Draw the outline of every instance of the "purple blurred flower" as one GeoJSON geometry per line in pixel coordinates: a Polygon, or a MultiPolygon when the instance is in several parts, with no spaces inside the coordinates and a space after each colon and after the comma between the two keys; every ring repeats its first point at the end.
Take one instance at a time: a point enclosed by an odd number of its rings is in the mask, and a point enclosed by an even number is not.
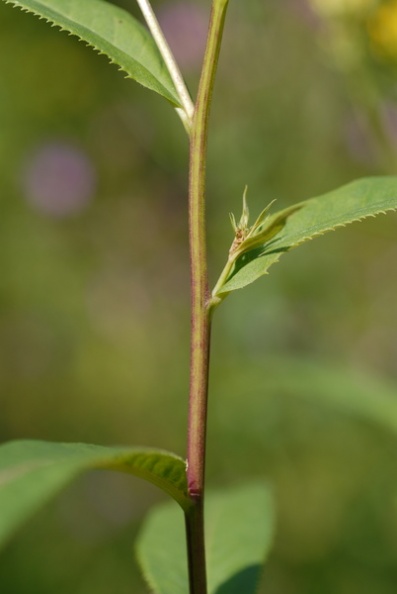
{"type": "Polygon", "coordinates": [[[321,21],[320,16],[315,12],[313,8],[307,0],[289,0],[287,7],[303,22],[309,27],[315,30],[319,29],[321,21]]]}
{"type": "Polygon", "coordinates": [[[381,115],[383,126],[385,133],[388,138],[391,145],[396,149],[397,147],[397,105],[389,101],[384,101],[380,107],[381,111],[381,115]]]}
{"type": "Polygon", "coordinates": [[[96,176],[94,168],[90,160],[86,154],[72,145],[60,141],[46,144],[38,148],[29,158],[23,173],[23,188],[27,201],[39,211],[47,215],[59,218],[71,216],[80,213],[87,207],[93,196],[96,184],[96,176]]]}
{"type": "Polygon", "coordinates": [[[158,19],[161,26],[178,63],[181,68],[194,70],[201,65],[205,47],[208,23],[208,17],[205,11],[197,5],[187,2],[169,2],[159,10],[158,19]]]}

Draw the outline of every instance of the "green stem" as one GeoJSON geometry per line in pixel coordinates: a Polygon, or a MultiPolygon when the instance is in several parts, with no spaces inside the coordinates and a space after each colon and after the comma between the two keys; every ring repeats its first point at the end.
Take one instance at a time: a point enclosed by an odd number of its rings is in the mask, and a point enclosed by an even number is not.
{"type": "Polygon", "coordinates": [[[226,282],[232,270],[235,263],[235,258],[230,256],[219,277],[217,282],[213,290],[211,295],[211,299],[209,303],[210,308],[214,308],[221,303],[228,293],[224,293],[221,295],[217,295],[218,292],[223,286],[226,282]]]}
{"type": "Polygon", "coordinates": [[[187,459],[188,465],[187,476],[189,493],[194,503],[186,518],[189,567],[190,594],[207,594],[206,579],[204,534],[204,492],[208,381],[211,314],[208,305],[209,297],[207,267],[205,214],[205,189],[208,125],[211,102],[228,0],[214,0],[212,6],[206,50],[192,125],[190,141],[189,200],[189,220],[191,283],[191,356],[187,459]]]}

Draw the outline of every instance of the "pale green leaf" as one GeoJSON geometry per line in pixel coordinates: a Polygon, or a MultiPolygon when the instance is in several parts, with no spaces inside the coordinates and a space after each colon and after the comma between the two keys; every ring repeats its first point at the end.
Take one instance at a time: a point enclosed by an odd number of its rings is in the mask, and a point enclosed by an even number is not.
{"type": "MultiPolygon", "coordinates": [[[[255,483],[243,487],[208,493],[206,500],[206,541],[208,588],[209,594],[253,594],[256,590],[264,561],[272,543],[274,524],[274,514],[271,493],[267,485],[255,483]]],[[[139,560],[149,585],[156,594],[188,594],[188,584],[187,561],[183,515],[175,505],[165,504],[154,509],[147,518],[137,543],[137,551],[139,560]]]]}
{"type": "Polygon", "coordinates": [[[170,495],[185,509],[189,507],[190,501],[187,495],[185,465],[184,460],[173,454],[159,450],[97,446],[85,444],[68,444],[37,441],[13,441],[0,446],[0,545],[4,542],[20,525],[79,474],[90,469],[105,469],[126,472],[145,479],[158,486],[170,495]]]}
{"type": "MultiPolygon", "coordinates": [[[[283,358],[272,360],[268,370],[269,375],[266,389],[274,393],[289,395],[294,398],[298,397],[322,405],[330,406],[343,413],[376,423],[383,428],[397,434],[397,388],[396,384],[366,372],[348,369],[342,366],[332,365],[317,361],[300,358],[283,358]]],[[[261,373],[266,373],[262,366],[261,373]]]]}
{"type": "Polygon", "coordinates": [[[103,0],[2,0],[33,14],[68,32],[77,36],[99,52],[105,55],[131,78],[168,99],[174,106],[180,106],[180,102],[171,78],[154,41],[148,30],[128,12],[117,6],[103,0]]]}
{"type": "MultiPolygon", "coordinates": [[[[276,236],[259,248],[247,252],[240,257],[226,282],[219,289],[216,294],[221,295],[244,287],[267,273],[271,265],[278,261],[283,253],[315,237],[337,228],[362,219],[392,210],[397,209],[397,177],[389,177],[367,178],[355,181],[347,185],[319,197],[313,198],[298,204],[298,209],[287,217],[284,224],[276,236]]],[[[267,225],[271,226],[273,220],[280,217],[284,211],[280,211],[270,217],[267,225]]]]}
{"type": "Polygon", "coordinates": [[[248,365],[237,366],[232,362],[219,370],[220,377],[213,377],[213,383],[220,385],[223,393],[228,395],[227,404],[221,400],[218,405],[223,406],[222,428],[228,439],[238,442],[245,438],[264,443],[267,431],[273,431],[276,420],[285,408],[285,398],[306,401],[312,410],[313,405],[335,411],[349,417],[377,424],[380,428],[397,435],[397,384],[362,370],[352,370],[345,365],[328,363],[313,358],[281,356],[283,357],[269,357],[264,361],[253,361],[248,365]],[[244,398],[237,397],[238,394],[244,394],[244,398]],[[235,398],[230,398],[230,394],[236,394],[235,398]]]}

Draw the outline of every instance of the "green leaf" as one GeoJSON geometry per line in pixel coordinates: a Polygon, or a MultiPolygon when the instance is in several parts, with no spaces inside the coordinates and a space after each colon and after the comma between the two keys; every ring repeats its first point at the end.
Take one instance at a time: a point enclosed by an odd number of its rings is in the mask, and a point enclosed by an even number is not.
{"type": "Polygon", "coordinates": [[[219,404],[223,406],[222,429],[227,440],[240,443],[243,438],[259,443],[266,443],[266,434],[271,435],[285,411],[285,399],[294,401],[299,400],[309,403],[309,409],[313,411],[313,405],[335,411],[348,417],[375,424],[397,436],[397,383],[360,370],[352,370],[344,365],[326,362],[313,358],[280,356],[282,357],[270,357],[265,361],[252,361],[245,366],[232,361],[218,370],[219,376],[213,378],[215,392],[219,383],[223,393],[228,394],[228,406],[221,400],[219,404]],[[244,398],[239,398],[237,394],[244,394],[244,398]]]}
{"type": "Polygon", "coordinates": [[[144,576],[151,590],[157,594],[185,594],[189,593],[187,566],[187,558],[183,515],[176,505],[171,502],[156,506],[151,510],[144,523],[136,544],[137,556],[144,576]]]}
{"type": "MultiPolygon", "coordinates": [[[[210,493],[206,497],[206,541],[208,588],[208,594],[253,594],[256,590],[264,561],[272,543],[274,524],[274,513],[271,493],[269,487],[261,483],[255,483],[247,486],[210,493]]],[[[187,561],[183,517],[175,505],[165,504],[154,509],[147,518],[137,542],[137,553],[144,574],[152,590],[157,594],[185,594],[189,591],[188,584],[187,561]]]]}
{"type": "Polygon", "coordinates": [[[278,399],[281,393],[331,407],[345,414],[375,423],[397,435],[397,411],[396,384],[371,374],[362,371],[347,369],[341,366],[327,364],[323,362],[301,358],[283,358],[272,360],[268,370],[261,368],[260,374],[269,373],[266,389],[277,394],[278,399]]]}
{"type": "Polygon", "coordinates": [[[29,517],[77,476],[84,471],[92,469],[105,469],[126,472],[145,479],[161,488],[170,495],[186,510],[190,504],[187,492],[184,460],[173,454],[159,450],[96,446],[85,444],[75,444],[53,443],[38,441],[13,441],[0,446],[0,544],[4,543],[9,536],[29,517]]]}
{"type": "Polygon", "coordinates": [[[105,55],[131,78],[168,99],[172,104],[179,107],[180,102],[173,83],[166,67],[154,41],[148,30],[128,12],[110,3],[100,0],[2,0],[7,3],[26,11],[31,12],[50,23],[80,38],[99,52],[105,55]]]}
{"type": "Polygon", "coordinates": [[[283,219],[283,213],[289,214],[284,218],[284,222],[278,233],[262,246],[247,252],[240,256],[225,283],[217,289],[215,296],[219,296],[244,287],[267,273],[271,265],[278,261],[283,253],[315,237],[355,221],[359,221],[367,217],[397,209],[397,177],[389,177],[367,178],[355,181],[334,191],[318,197],[307,200],[296,205],[297,209],[291,212],[291,207],[269,216],[267,227],[271,228],[273,222],[283,219]]]}

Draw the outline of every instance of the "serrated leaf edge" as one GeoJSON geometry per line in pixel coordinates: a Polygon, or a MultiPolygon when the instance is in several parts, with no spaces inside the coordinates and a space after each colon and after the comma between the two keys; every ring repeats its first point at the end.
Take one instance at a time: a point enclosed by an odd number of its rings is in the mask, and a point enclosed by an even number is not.
{"type": "MultiPolygon", "coordinates": [[[[329,232],[345,227],[355,222],[361,222],[369,218],[375,218],[379,215],[385,215],[390,212],[397,212],[397,207],[390,207],[388,208],[379,210],[374,213],[370,213],[356,216],[346,221],[336,224],[321,231],[310,233],[298,241],[288,246],[281,247],[282,252],[287,251],[315,238],[324,235],[329,232]]],[[[274,249],[268,250],[259,256],[262,257],[274,253],[278,251],[277,247],[274,249]]],[[[311,200],[301,203],[303,209],[311,200]]],[[[288,236],[284,236],[282,241],[288,240],[288,236]]],[[[272,242],[276,241],[278,237],[275,237],[272,242]]],[[[316,198],[312,200],[317,200],[316,198]]]]}
{"type": "MultiPolygon", "coordinates": [[[[109,63],[116,66],[118,70],[126,75],[125,78],[132,80],[145,87],[156,92],[156,88],[149,87],[141,81],[136,80],[126,69],[112,58],[105,52],[92,43],[83,38],[77,33],[66,28],[64,26],[49,18],[44,16],[32,9],[21,5],[18,0],[2,0],[6,4],[32,15],[63,32],[67,33],[69,36],[76,37],[79,41],[84,43],[88,47],[94,50],[99,55],[104,56],[108,59],[109,63]]],[[[163,85],[145,66],[136,61],[134,57],[119,49],[118,51],[136,63],[144,71],[147,76],[155,82],[155,86],[157,86],[163,97],[170,101],[174,107],[181,108],[182,106],[177,96],[171,95],[169,91],[163,85]]],[[[86,27],[80,25],[85,31],[86,27]]]]}

